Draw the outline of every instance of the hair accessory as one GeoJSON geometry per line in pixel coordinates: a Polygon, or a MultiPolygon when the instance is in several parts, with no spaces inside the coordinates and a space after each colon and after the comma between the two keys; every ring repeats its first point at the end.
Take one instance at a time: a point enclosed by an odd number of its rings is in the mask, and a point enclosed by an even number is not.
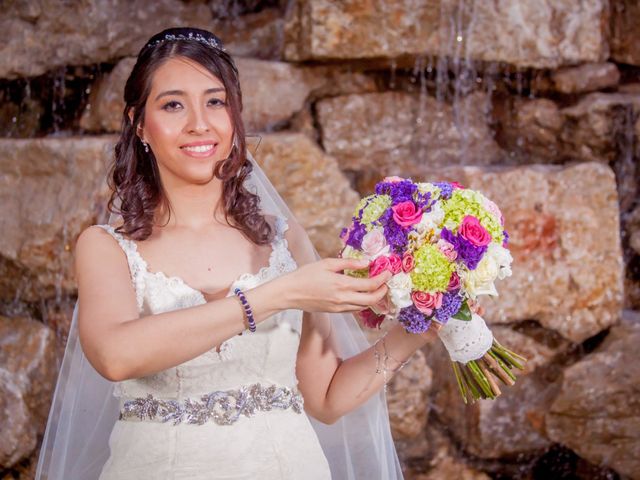
{"type": "Polygon", "coordinates": [[[171,41],[197,41],[217,50],[226,51],[221,42],[214,36],[205,36],[198,32],[178,33],[167,33],[162,37],[148,43],[145,47],[145,49],[155,47],[163,43],[171,41]]]}
{"type": "Polygon", "coordinates": [[[243,292],[239,288],[235,288],[234,293],[240,300],[243,306],[246,315],[249,328],[250,332],[256,332],[256,326],[252,311],[250,306],[243,292]]]}

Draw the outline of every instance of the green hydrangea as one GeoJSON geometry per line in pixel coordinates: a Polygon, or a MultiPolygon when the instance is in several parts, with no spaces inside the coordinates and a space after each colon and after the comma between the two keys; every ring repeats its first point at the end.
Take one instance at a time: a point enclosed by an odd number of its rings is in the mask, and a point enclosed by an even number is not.
{"type": "Polygon", "coordinates": [[[366,225],[378,220],[385,211],[391,206],[392,200],[389,195],[380,195],[372,194],[362,199],[359,203],[354,214],[357,218],[359,210],[363,209],[362,217],[360,222],[366,225]]]}
{"type": "Polygon", "coordinates": [[[479,219],[481,225],[488,231],[494,241],[502,245],[503,237],[503,229],[498,219],[483,207],[483,196],[478,192],[468,189],[455,189],[452,194],[449,200],[443,202],[443,209],[445,213],[444,224],[454,224],[459,226],[466,215],[471,215],[479,219]]]}
{"type": "Polygon", "coordinates": [[[431,183],[426,182],[417,183],[417,187],[418,187],[417,191],[422,194],[431,193],[430,200],[433,201],[439,199],[441,191],[439,187],[431,183]]]}
{"type": "Polygon", "coordinates": [[[436,245],[432,244],[425,244],[415,251],[414,255],[415,267],[411,273],[411,277],[414,287],[418,290],[429,292],[445,292],[449,284],[450,278],[455,268],[455,264],[449,261],[440,251],[436,245]]]}

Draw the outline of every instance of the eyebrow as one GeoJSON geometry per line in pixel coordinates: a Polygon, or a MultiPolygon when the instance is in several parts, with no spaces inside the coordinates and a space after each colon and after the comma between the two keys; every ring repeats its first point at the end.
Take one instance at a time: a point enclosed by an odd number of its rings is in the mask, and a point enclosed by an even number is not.
{"type": "MultiPolygon", "coordinates": [[[[162,97],[165,96],[175,96],[173,95],[181,96],[185,95],[185,92],[181,90],[168,90],[170,91],[166,91],[159,93],[155,99],[155,101],[156,101],[162,97]]],[[[213,93],[222,92],[226,91],[225,90],[224,88],[216,87],[217,88],[213,88],[207,89],[204,93],[205,95],[213,93]]]]}

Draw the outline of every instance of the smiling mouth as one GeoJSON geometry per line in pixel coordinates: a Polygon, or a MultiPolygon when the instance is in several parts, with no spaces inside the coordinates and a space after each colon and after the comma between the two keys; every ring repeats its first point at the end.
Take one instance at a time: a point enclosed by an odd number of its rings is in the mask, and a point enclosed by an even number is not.
{"type": "Polygon", "coordinates": [[[215,148],[215,144],[208,144],[206,145],[191,146],[187,146],[179,147],[182,149],[189,152],[200,153],[206,153],[211,151],[215,148]]]}

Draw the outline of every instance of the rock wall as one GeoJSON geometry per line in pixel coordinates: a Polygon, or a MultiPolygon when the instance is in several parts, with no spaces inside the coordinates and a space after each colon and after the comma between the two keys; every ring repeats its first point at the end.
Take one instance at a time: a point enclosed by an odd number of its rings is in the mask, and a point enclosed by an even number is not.
{"type": "MultiPolygon", "coordinates": [[[[95,0],[74,3],[43,0],[36,2],[6,1],[0,19],[8,38],[0,49],[0,226],[0,378],[0,478],[31,479],[76,295],[72,264],[75,239],[86,226],[104,221],[108,193],[105,177],[122,119],[122,91],[138,50],[149,36],[163,28],[188,24],[216,31],[236,57],[242,83],[249,148],[325,256],[334,256],[340,245],[338,236],[359,196],[369,193],[381,176],[393,174],[436,180],[456,180],[493,198],[504,211],[513,259],[513,277],[499,285],[499,298],[481,302],[495,336],[530,360],[515,387],[507,388],[499,399],[465,406],[460,399],[446,354],[438,344],[427,346],[389,384],[388,399],[393,434],[407,479],[475,478],[639,478],[640,436],[635,343],[640,323],[640,95],[640,7],[631,0],[537,1],[424,0],[398,1],[252,0],[127,2],[95,0]]],[[[366,332],[373,341],[381,332],[366,332]]]]}

